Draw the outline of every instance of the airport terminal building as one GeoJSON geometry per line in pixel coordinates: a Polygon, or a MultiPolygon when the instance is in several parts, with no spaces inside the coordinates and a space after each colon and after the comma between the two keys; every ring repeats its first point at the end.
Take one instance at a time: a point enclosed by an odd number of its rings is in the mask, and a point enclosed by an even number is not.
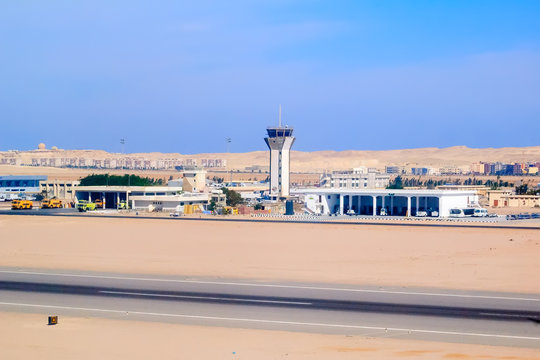
{"type": "Polygon", "coordinates": [[[32,197],[36,195],[41,191],[40,186],[41,182],[47,181],[47,176],[29,176],[14,175],[10,176],[0,176],[0,198],[4,200],[9,200],[21,198],[32,197]]]}
{"type": "Polygon", "coordinates": [[[437,217],[448,217],[452,208],[464,208],[478,206],[478,196],[475,191],[447,190],[432,190],[382,189],[296,189],[292,193],[303,196],[306,210],[311,213],[325,215],[343,215],[353,212],[357,215],[377,216],[384,213],[391,216],[416,216],[418,211],[425,211],[429,214],[435,213],[437,217]]]}

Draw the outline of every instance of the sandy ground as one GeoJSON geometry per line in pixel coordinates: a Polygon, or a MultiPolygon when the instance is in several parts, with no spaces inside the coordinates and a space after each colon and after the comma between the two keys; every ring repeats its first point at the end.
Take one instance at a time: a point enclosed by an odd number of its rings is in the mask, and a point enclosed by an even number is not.
{"type": "Polygon", "coordinates": [[[7,313],[0,313],[0,346],[3,359],[80,359],[232,359],[350,359],[367,358],[376,360],[383,359],[499,359],[503,360],[540,359],[537,349],[510,348],[457,344],[347,336],[294,333],[264,330],[253,330],[191,326],[175,324],[69,317],[60,317],[58,326],[46,326],[47,315],[7,313]]]}
{"type": "MultiPolygon", "coordinates": [[[[488,162],[537,162],[540,158],[540,146],[495,148],[469,148],[465,146],[455,146],[444,148],[425,148],[390,150],[374,151],[360,151],[356,150],[342,151],[323,151],[307,152],[292,150],[291,155],[291,169],[295,172],[299,172],[328,169],[346,169],[360,166],[377,167],[388,165],[427,166],[441,167],[451,165],[462,166],[481,161],[488,162]]],[[[176,153],[137,153],[127,154],[127,156],[151,159],[176,158],[193,158],[197,159],[212,158],[219,158],[226,159],[228,168],[239,169],[255,165],[268,166],[268,153],[261,138],[261,151],[257,151],[242,153],[222,153],[183,155],[176,153]]],[[[24,159],[24,163],[31,163],[31,158],[52,157],[72,157],[92,159],[116,158],[120,154],[113,154],[100,150],[35,150],[21,152],[16,155],[24,159]]]]}
{"type": "Polygon", "coordinates": [[[367,226],[183,221],[160,220],[14,216],[0,216],[0,266],[70,269],[118,272],[271,280],[430,287],[540,293],[539,261],[540,257],[540,230],[367,226]]]}

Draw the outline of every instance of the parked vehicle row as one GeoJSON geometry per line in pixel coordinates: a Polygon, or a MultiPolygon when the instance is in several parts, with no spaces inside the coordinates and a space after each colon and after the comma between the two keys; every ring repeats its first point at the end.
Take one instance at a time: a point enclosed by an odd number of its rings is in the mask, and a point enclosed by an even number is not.
{"type": "Polygon", "coordinates": [[[506,215],[506,219],[509,220],[515,220],[534,219],[540,219],[540,213],[521,213],[519,214],[512,214],[506,215]]]}
{"type": "Polygon", "coordinates": [[[490,217],[490,215],[487,210],[488,209],[482,208],[455,208],[450,210],[450,214],[449,216],[454,218],[471,217],[490,217]]]}

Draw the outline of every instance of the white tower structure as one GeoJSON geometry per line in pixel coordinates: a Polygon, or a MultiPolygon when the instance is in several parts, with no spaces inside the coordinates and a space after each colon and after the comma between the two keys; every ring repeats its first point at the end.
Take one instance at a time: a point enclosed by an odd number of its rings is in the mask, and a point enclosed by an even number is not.
{"type": "Polygon", "coordinates": [[[289,196],[290,176],[290,150],[296,138],[292,136],[294,129],[287,126],[282,126],[281,119],[281,104],[279,110],[279,127],[268,127],[267,130],[268,137],[264,139],[270,150],[270,196],[272,199],[276,199],[289,196]]]}

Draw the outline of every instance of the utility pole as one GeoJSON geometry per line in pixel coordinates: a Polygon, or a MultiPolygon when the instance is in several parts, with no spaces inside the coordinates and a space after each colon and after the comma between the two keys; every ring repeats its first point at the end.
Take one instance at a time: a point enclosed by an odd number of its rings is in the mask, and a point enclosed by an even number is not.
{"type": "MultiPolygon", "coordinates": [[[[225,140],[226,140],[227,150],[227,154],[230,155],[230,145],[232,141],[233,140],[229,137],[226,137],[225,140]]],[[[230,171],[230,186],[232,186],[232,168],[230,171]]],[[[229,159],[229,156],[228,157],[229,159]]]]}
{"type": "MultiPolygon", "coordinates": [[[[125,154],[125,145],[126,141],[123,137],[121,140],[120,138],[120,142],[122,149],[122,153],[123,157],[122,162],[122,171],[124,170],[125,154]]],[[[128,186],[130,186],[130,176],[128,173],[128,186]]]]}
{"type": "Polygon", "coordinates": [[[121,161],[121,168],[123,172],[124,166],[124,161],[125,161],[124,157],[125,143],[125,139],[123,138],[120,139],[121,148],[121,152],[122,156],[121,161]]]}
{"type": "Polygon", "coordinates": [[[230,145],[232,141],[233,140],[229,137],[226,137],[225,139],[226,143],[227,153],[230,153],[230,145]]]}

